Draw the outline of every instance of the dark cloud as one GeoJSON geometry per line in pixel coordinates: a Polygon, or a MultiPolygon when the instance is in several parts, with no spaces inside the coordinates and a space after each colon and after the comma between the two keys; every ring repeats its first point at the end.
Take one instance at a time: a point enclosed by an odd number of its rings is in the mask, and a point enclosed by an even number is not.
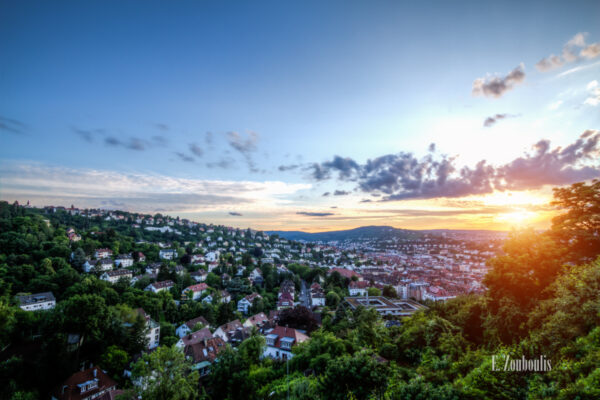
{"type": "Polygon", "coordinates": [[[132,137],[126,140],[122,140],[116,137],[112,136],[107,136],[104,141],[106,145],[114,147],[122,147],[131,150],[139,151],[143,151],[147,150],[150,145],[148,142],[143,139],[132,137]]]}
{"type": "Polygon", "coordinates": [[[294,170],[300,167],[300,165],[296,164],[292,164],[294,165],[280,165],[278,168],[278,170],[283,172],[291,170],[294,170]]]}
{"type": "Polygon", "coordinates": [[[428,151],[431,152],[435,152],[436,148],[436,147],[435,143],[431,143],[429,146],[428,151]]]}
{"type": "Polygon", "coordinates": [[[497,123],[500,120],[508,118],[516,117],[516,115],[506,114],[507,113],[503,114],[497,114],[486,118],[483,124],[485,128],[486,127],[490,127],[497,123]]]}
{"type": "Polygon", "coordinates": [[[326,197],[330,195],[332,193],[328,192],[326,192],[321,195],[324,197],[326,197]]]}
{"type": "Polygon", "coordinates": [[[164,136],[160,135],[156,135],[151,137],[152,141],[157,145],[162,146],[166,146],[168,142],[167,138],[164,136]]]}
{"type": "Polygon", "coordinates": [[[174,154],[178,156],[179,159],[185,162],[194,162],[195,160],[194,158],[184,153],[180,152],[174,152],[174,154]]]}
{"type": "Polygon", "coordinates": [[[600,158],[600,131],[586,130],[577,141],[564,148],[558,147],[551,149],[550,140],[541,140],[533,146],[534,152],[518,158],[496,169],[496,180],[499,187],[516,190],[540,188],[544,185],[564,185],[599,177],[600,173],[600,166],[598,162],[600,158]],[[595,166],[581,165],[585,160],[595,161],[595,166]]]}
{"type": "Polygon", "coordinates": [[[355,161],[347,157],[345,158],[335,155],[332,161],[328,161],[320,164],[316,163],[310,164],[307,168],[310,172],[311,177],[318,181],[329,179],[332,172],[337,172],[339,180],[350,180],[360,168],[358,164],[355,161]]]}
{"type": "Polygon", "coordinates": [[[153,125],[159,130],[165,132],[170,130],[169,126],[163,123],[157,123],[153,125]]]}
{"type": "Polygon", "coordinates": [[[364,199],[359,202],[361,203],[369,203],[373,201],[370,199],[364,199]]]}
{"type": "Polygon", "coordinates": [[[194,154],[195,156],[202,157],[204,153],[203,149],[198,145],[195,143],[191,143],[190,142],[189,147],[190,152],[194,154]]]}
{"type": "Polygon", "coordinates": [[[335,215],[334,213],[328,212],[296,212],[297,215],[301,215],[315,217],[323,217],[335,215]]]}
{"type": "Polygon", "coordinates": [[[233,160],[224,158],[216,162],[210,162],[205,165],[209,168],[218,168],[227,169],[233,166],[234,162],[233,160]]]}
{"type": "Polygon", "coordinates": [[[259,171],[252,157],[252,153],[257,150],[257,144],[259,139],[259,135],[255,132],[250,132],[245,135],[233,131],[227,133],[227,140],[229,145],[243,156],[251,172],[259,172],[259,171]]]}
{"type": "MultiPolygon", "coordinates": [[[[458,167],[455,163],[455,159],[442,156],[436,158],[431,154],[419,159],[411,153],[388,154],[374,159],[370,159],[363,165],[348,161],[347,165],[351,165],[344,175],[339,174],[340,179],[357,183],[357,190],[374,195],[383,194],[381,201],[437,198],[442,197],[451,198],[491,193],[495,190],[515,190],[536,189],[546,185],[564,185],[579,181],[600,177],[600,131],[586,130],[578,140],[565,148],[557,147],[552,149],[548,140],[542,140],[534,145],[532,154],[526,154],[504,165],[492,166],[482,159],[473,167],[458,167]]],[[[314,170],[322,170],[331,171],[334,161],[310,167],[314,170]]],[[[313,174],[313,179],[322,181],[313,174]]]]}
{"type": "Polygon", "coordinates": [[[94,142],[94,141],[97,136],[101,136],[105,134],[107,130],[101,128],[95,129],[84,129],[76,127],[71,127],[72,131],[84,140],[90,143],[94,142]]]}
{"type": "Polygon", "coordinates": [[[4,117],[0,117],[0,131],[8,132],[12,134],[21,135],[26,133],[26,125],[22,122],[18,120],[4,117]]]}
{"type": "Polygon", "coordinates": [[[229,212],[229,215],[234,216],[242,216],[242,214],[238,212],[229,212]]]}
{"type": "Polygon", "coordinates": [[[499,98],[506,92],[512,89],[514,86],[523,82],[525,78],[524,66],[521,64],[516,67],[505,76],[503,77],[493,76],[495,77],[479,78],[473,82],[472,93],[474,96],[481,95],[488,97],[492,97],[499,98]]]}
{"type": "Polygon", "coordinates": [[[351,194],[349,193],[351,192],[340,190],[335,190],[333,194],[335,196],[343,196],[351,194]]]}
{"type": "Polygon", "coordinates": [[[337,209],[339,207],[336,206],[332,206],[329,208],[333,209],[337,209]]]}

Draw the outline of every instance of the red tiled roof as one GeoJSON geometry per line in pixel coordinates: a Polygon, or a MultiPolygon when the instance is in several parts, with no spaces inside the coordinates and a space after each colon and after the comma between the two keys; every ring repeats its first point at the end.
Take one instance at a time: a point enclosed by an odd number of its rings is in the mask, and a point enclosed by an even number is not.
{"type": "Polygon", "coordinates": [[[211,363],[217,358],[218,354],[226,348],[226,343],[219,337],[214,337],[214,338],[203,340],[198,342],[191,345],[186,346],[185,351],[186,356],[191,357],[196,364],[203,361],[207,361],[211,363]]]}
{"type": "Polygon", "coordinates": [[[200,283],[198,284],[186,287],[184,290],[184,292],[190,290],[194,292],[200,292],[208,289],[208,285],[205,283],[200,283]]]}
{"type": "Polygon", "coordinates": [[[279,326],[275,326],[275,328],[266,334],[269,335],[273,334],[278,335],[278,337],[275,342],[274,347],[281,348],[281,339],[284,337],[293,338],[294,340],[293,345],[296,345],[305,341],[309,339],[309,337],[295,329],[286,327],[279,326]]]}
{"type": "Polygon", "coordinates": [[[349,283],[349,288],[354,289],[364,289],[368,287],[369,286],[368,282],[364,281],[353,281],[349,283]]]}
{"type": "Polygon", "coordinates": [[[55,392],[55,396],[60,400],[79,400],[93,395],[102,393],[109,390],[116,389],[116,382],[106,374],[97,366],[86,370],[77,372],[70,376],[55,392]],[[87,391],[82,394],[78,385],[86,382],[93,381],[97,379],[97,387],[87,391]]]}

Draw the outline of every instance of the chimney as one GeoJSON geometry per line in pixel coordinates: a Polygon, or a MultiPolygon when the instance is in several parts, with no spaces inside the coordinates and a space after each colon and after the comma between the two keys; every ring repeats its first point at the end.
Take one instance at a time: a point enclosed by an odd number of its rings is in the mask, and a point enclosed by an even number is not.
{"type": "Polygon", "coordinates": [[[97,370],[95,367],[93,370],[93,374],[94,378],[97,377],[97,370]]]}

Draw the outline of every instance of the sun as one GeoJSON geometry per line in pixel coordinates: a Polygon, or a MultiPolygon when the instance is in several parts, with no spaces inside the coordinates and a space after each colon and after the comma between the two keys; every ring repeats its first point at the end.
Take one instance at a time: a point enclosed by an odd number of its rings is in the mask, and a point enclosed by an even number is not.
{"type": "Polygon", "coordinates": [[[506,213],[502,213],[498,215],[498,219],[511,226],[516,227],[521,227],[527,225],[531,222],[538,216],[535,212],[523,210],[511,212],[506,213]]]}

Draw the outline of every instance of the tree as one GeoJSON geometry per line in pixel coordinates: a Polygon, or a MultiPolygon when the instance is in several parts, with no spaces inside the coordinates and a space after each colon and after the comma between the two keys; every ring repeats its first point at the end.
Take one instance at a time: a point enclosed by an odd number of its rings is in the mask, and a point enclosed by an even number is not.
{"type": "Polygon", "coordinates": [[[584,261],[590,261],[600,253],[600,180],[595,179],[588,186],[583,182],[577,183],[565,188],[553,188],[554,200],[552,204],[565,212],[552,219],[552,234],[561,244],[569,249],[569,261],[579,262],[584,261]]]}
{"type": "Polygon", "coordinates": [[[381,296],[381,290],[375,287],[369,287],[367,291],[368,291],[369,296],[381,296]]]}
{"type": "Polygon", "coordinates": [[[389,285],[385,285],[383,289],[383,296],[388,297],[394,298],[397,297],[397,293],[393,286],[389,285]]]}
{"type": "Polygon", "coordinates": [[[184,353],[175,347],[160,346],[153,352],[145,355],[134,365],[132,373],[132,380],[138,383],[135,388],[136,393],[144,399],[157,400],[181,400],[196,399],[198,396],[198,383],[199,375],[197,371],[191,371],[192,363],[186,359],[184,353]]]}
{"type": "Polygon", "coordinates": [[[130,360],[128,353],[122,349],[117,346],[113,345],[108,347],[108,348],[101,358],[101,365],[103,369],[107,370],[110,375],[114,377],[118,378],[122,375],[125,368],[128,364],[130,360]]]}
{"type": "Polygon", "coordinates": [[[330,307],[337,307],[340,301],[341,300],[339,295],[333,291],[331,291],[327,293],[326,298],[326,305],[330,307]]]}
{"type": "Polygon", "coordinates": [[[311,311],[305,307],[300,305],[295,307],[282,310],[279,314],[279,319],[278,324],[282,326],[286,326],[292,328],[305,330],[310,333],[318,328],[318,324],[311,311]]]}

